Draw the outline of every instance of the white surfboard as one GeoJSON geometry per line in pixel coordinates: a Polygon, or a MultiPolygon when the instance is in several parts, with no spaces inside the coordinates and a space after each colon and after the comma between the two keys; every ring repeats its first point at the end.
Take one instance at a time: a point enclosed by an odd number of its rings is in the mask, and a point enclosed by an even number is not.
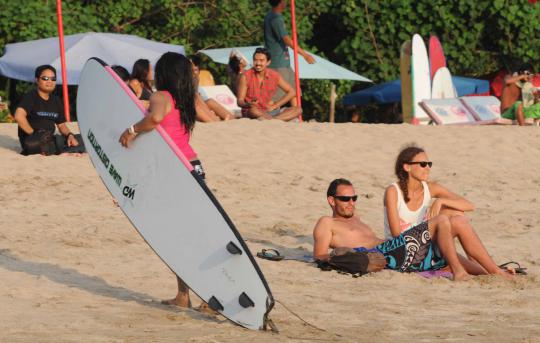
{"type": "Polygon", "coordinates": [[[411,76],[412,82],[412,98],[413,119],[415,123],[424,124],[428,124],[430,120],[429,117],[420,104],[420,102],[427,99],[431,99],[431,84],[429,63],[428,56],[425,44],[421,36],[415,33],[412,40],[411,76]]]}
{"type": "Polygon", "coordinates": [[[244,241],[232,222],[209,189],[196,173],[190,163],[160,127],[137,137],[130,148],[123,148],[118,141],[123,131],[144,116],[144,110],[133,94],[111,69],[98,59],[89,59],[81,74],[77,100],[77,111],[80,129],[90,158],[104,183],[133,225],[158,256],[200,297],[214,309],[235,323],[250,329],[262,329],[266,324],[267,315],[275,304],[267,282],[244,241]]]}
{"type": "Polygon", "coordinates": [[[440,67],[436,72],[433,79],[432,84],[432,90],[431,99],[442,99],[457,98],[457,92],[453,84],[452,79],[451,73],[447,67],[440,67]]]}

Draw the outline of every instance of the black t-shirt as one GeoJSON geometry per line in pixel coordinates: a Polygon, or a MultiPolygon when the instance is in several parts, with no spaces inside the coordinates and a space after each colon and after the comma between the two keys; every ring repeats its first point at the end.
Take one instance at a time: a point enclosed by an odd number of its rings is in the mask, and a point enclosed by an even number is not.
{"type": "MultiPolygon", "coordinates": [[[[36,90],[33,90],[26,94],[25,94],[18,106],[26,111],[27,115],[27,119],[31,127],[35,130],[45,130],[53,132],[55,131],[55,125],[61,124],[65,122],[64,110],[61,100],[56,96],[51,94],[48,100],[41,98],[36,90]]],[[[19,126],[18,131],[19,138],[22,144],[28,135],[19,126]]]]}

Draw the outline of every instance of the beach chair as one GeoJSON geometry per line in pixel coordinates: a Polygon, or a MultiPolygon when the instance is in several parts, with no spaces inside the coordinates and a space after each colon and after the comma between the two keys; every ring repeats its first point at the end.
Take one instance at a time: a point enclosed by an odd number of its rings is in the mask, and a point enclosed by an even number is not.
{"type": "MultiPolygon", "coordinates": [[[[500,100],[493,96],[471,96],[469,97],[461,97],[460,100],[472,114],[480,124],[493,124],[506,125],[517,124],[517,121],[501,117],[500,106],[500,100]]],[[[528,125],[540,125],[540,120],[535,120],[531,118],[527,118],[524,122],[528,125]]]]}
{"type": "Polygon", "coordinates": [[[451,99],[427,99],[420,102],[421,106],[436,125],[465,124],[476,124],[477,122],[475,118],[471,113],[458,98],[453,98],[451,99]]]}
{"type": "Polygon", "coordinates": [[[211,98],[215,100],[232,113],[237,117],[241,117],[241,108],[237,104],[237,98],[227,85],[217,85],[215,86],[209,86],[201,87],[207,97],[211,98]]]}
{"type": "Polygon", "coordinates": [[[512,120],[501,117],[500,106],[500,101],[496,97],[492,96],[467,96],[459,98],[463,104],[471,113],[479,123],[484,124],[493,124],[508,125],[514,124],[512,120]]]}

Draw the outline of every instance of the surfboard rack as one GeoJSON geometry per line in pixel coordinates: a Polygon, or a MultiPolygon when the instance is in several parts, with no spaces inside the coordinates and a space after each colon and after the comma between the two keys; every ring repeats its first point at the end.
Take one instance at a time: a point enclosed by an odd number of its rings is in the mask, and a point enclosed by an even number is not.
{"type": "Polygon", "coordinates": [[[244,291],[239,297],[239,302],[242,307],[246,308],[250,307],[254,307],[255,305],[254,303],[244,291]]]}
{"type": "Polygon", "coordinates": [[[209,307],[213,310],[217,312],[220,312],[224,310],[224,308],[223,306],[215,296],[213,296],[209,299],[208,303],[209,307]]]}
{"type": "Polygon", "coordinates": [[[226,248],[228,252],[234,255],[242,255],[243,252],[242,251],[238,246],[231,241],[227,244],[226,248]]]}

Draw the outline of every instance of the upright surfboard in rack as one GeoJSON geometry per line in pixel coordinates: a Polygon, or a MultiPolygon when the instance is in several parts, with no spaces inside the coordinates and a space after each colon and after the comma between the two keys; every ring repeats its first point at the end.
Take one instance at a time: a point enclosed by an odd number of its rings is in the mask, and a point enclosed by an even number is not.
{"type": "Polygon", "coordinates": [[[457,98],[457,92],[453,84],[452,77],[450,72],[447,67],[443,67],[438,69],[432,81],[432,99],[442,99],[457,98]]]}
{"type": "Polygon", "coordinates": [[[421,36],[415,33],[412,40],[412,63],[411,61],[412,69],[411,73],[412,83],[412,94],[413,124],[429,124],[430,118],[420,104],[424,100],[431,99],[431,82],[428,56],[425,44],[421,36]]]}
{"type": "Polygon", "coordinates": [[[402,107],[403,118],[404,122],[410,122],[412,118],[412,101],[411,68],[411,64],[412,44],[410,40],[408,40],[402,44],[400,51],[400,75],[401,79],[402,107]]]}
{"type": "Polygon", "coordinates": [[[145,111],[133,94],[108,65],[97,59],[89,59],[86,64],[81,75],[77,99],[77,110],[80,129],[90,158],[103,182],[140,235],[173,272],[185,281],[188,286],[212,308],[237,324],[250,329],[261,329],[266,325],[267,317],[274,304],[273,296],[259,267],[238,231],[215,197],[182,153],[161,128],[139,135],[130,148],[123,148],[117,140],[126,128],[143,118],[145,111]]]}
{"type": "Polygon", "coordinates": [[[429,41],[429,52],[430,74],[431,80],[433,80],[437,72],[441,68],[446,67],[446,61],[443,48],[438,38],[432,35],[429,41]]]}

